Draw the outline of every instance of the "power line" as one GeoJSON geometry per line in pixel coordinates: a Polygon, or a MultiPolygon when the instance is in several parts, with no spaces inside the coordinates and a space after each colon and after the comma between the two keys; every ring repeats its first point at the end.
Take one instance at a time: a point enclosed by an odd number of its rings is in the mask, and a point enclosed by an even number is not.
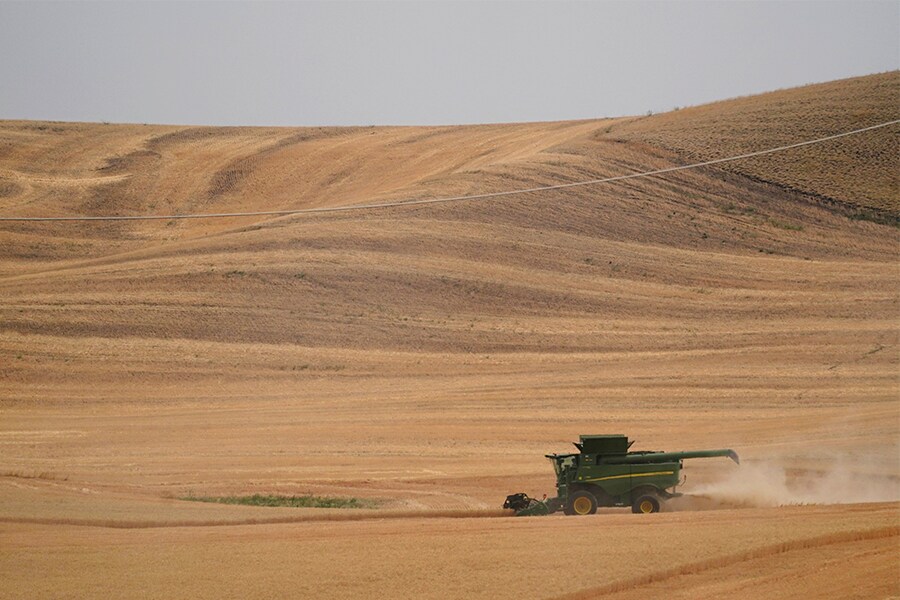
{"type": "Polygon", "coordinates": [[[125,221],[222,218],[268,216],[280,216],[366,210],[418,205],[435,204],[469,200],[475,200],[599,184],[646,177],[730,162],[784,151],[795,148],[817,144],[898,124],[900,120],[894,120],[863,128],[796,143],[728,157],[651,171],[584,181],[471,195],[435,198],[416,198],[375,203],[300,209],[244,212],[192,214],[117,216],[23,217],[0,217],[0,222],[19,221],[43,222],[48,221],[125,221]]]}

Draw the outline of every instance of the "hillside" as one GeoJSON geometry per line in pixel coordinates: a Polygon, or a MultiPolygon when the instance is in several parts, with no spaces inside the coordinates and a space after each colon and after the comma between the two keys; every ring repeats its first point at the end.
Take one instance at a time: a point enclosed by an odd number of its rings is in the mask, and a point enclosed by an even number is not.
{"type": "MultiPolygon", "coordinates": [[[[892,254],[895,231],[855,221],[784,187],[805,188],[800,180],[775,185],[735,175],[734,171],[757,173],[757,162],[673,174],[666,177],[445,205],[284,218],[124,223],[3,224],[3,321],[6,332],[48,333],[67,338],[173,338],[371,349],[465,351],[640,349],[579,328],[557,327],[551,321],[615,321],[634,317],[689,322],[717,313],[729,319],[752,313],[784,310],[789,299],[761,308],[755,296],[726,305],[709,292],[733,295],[741,287],[778,295],[829,291],[826,275],[838,259],[881,259],[892,254]],[[807,279],[780,285],[797,268],[791,259],[806,261],[807,279]],[[60,302],[78,310],[58,311],[60,302]]],[[[692,128],[680,141],[716,140],[707,146],[697,143],[690,160],[774,145],[858,126],[857,117],[843,125],[830,113],[823,123],[769,135],[752,120],[783,105],[782,120],[794,124],[795,106],[821,96],[832,107],[834,95],[800,87],[796,104],[785,91],[740,102],[743,112],[727,101],[713,117],[710,106],[659,116],[660,126],[637,141],[621,141],[653,125],[654,119],[468,127],[284,130],[8,123],[3,128],[4,215],[136,214],[262,210],[343,205],[378,199],[480,193],[602,177],[680,164],[684,158],[647,143],[692,128]],[[732,122],[747,116],[753,139],[736,135],[732,122]]],[[[878,161],[859,161],[878,177],[849,177],[860,168],[829,167],[845,179],[823,178],[808,191],[843,199],[846,180],[864,181],[881,194],[897,172],[893,130],[880,130],[837,145],[879,144],[878,161]]],[[[885,75],[828,85],[851,88],[865,110],[882,119],[893,109],[890,95],[857,92],[866,81],[876,91],[885,87],[885,75]]],[[[768,160],[789,168],[795,155],[786,152],[768,160]]],[[[811,317],[830,309],[820,305],[805,308],[811,317]]],[[[642,336],[653,349],[660,341],[642,336]]]]}
{"type": "MultiPolygon", "coordinates": [[[[45,597],[78,588],[93,596],[279,596],[328,589],[332,597],[482,595],[486,597],[640,595],[669,581],[694,598],[710,588],[730,596],[761,584],[770,598],[832,588],[837,564],[846,595],[900,595],[895,549],[900,479],[898,272],[897,126],[769,157],[614,183],[452,203],[276,217],[110,222],[0,223],[0,569],[18,575],[14,589],[45,597]],[[687,465],[689,498],[672,514],[634,516],[616,509],[588,518],[499,519],[497,508],[508,492],[553,493],[553,476],[543,454],[567,450],[579,433],[629,433],[644,448],[736,448],[752,490],[732,486],[736,467],[713,461],[687,465]],[[251,493],[324,495],[375,500],[379,509],[354,513],[196,503],[184,497],[251,493]],[[811,497],[827,506],[784,506],[811,497]],[[606,550],[589,553],[601,530],[606,550]],[[25,573],[46,574],[30,588],[25,573]]],[[[897,118],[898,72],[743,98],[649,117],[464,127],[230,128],[0,121],[0,214],[5,216],[124,215],[280,210],[503,191],[659,169],[789,143],[897,118]]]]}
{"type": "MultiPolygon", "coordinates": [[[[688,108],[631,122],[611,132],[617,140],[638,141],[675,150],[687,161],[707,160],[751,152],[766,147],[779,146],[900,119],[900,71],[784,90],[768,94],[688,108]]],[[[900,138],[895,127],[819,145],[800,148],[791,152],[758,157],[722,166],[728,170],[809,194],[821,201],[873,210],[895,220],[900,212],[900,138]]]]}

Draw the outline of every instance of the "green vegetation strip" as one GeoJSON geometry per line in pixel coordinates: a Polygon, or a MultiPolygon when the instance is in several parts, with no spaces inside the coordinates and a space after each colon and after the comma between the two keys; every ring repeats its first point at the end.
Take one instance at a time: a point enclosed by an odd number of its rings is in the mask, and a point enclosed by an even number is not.
{"type": "Polygon", "coordinates": [[[205,496],[187,496],[178,498],[181,500],[224,504],[275,507],[339,508],[375,508],[378,504],[375,500],[318,496],[288,496],[255,494],[246,496],[223,496],[219,497],[205,496]]]}

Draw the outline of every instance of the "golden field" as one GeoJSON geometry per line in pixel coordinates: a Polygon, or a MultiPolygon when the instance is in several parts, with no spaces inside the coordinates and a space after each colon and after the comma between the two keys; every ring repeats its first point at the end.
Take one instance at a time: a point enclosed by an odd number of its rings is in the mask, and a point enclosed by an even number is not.
{"type": "MultiPolygon", "coordinates": [[[[567,597],[890,597],[900,595],[900,396],[898,228],[898,131],[897,126],[776,155],[643,179],[455,203],[276,217],[110,222],[0,222],[0,573],[0,597],[567,597]],[[640,449],[735,448],[743,465],[721,460],[687,461],[685,494],[665,513],[641,516],[616,508],[588,517],[509,518],[499,508],[508,493],[552,494],[554,477],[543,454],[564,451],[584,433],[627,433],[640,449]],[[190,502],[179,498],[256,493],[374,499],[376,509],[267,508],[190,502]]],[[[0,121],[0,212],[4,216],[126,215],[285,210],[520,189],[653,170],[791,143],[900,118],[900,75],[896,72],[760,95],[657,115],[589,121],[448,127],[304,128],[225,128],[0,121]]]]}

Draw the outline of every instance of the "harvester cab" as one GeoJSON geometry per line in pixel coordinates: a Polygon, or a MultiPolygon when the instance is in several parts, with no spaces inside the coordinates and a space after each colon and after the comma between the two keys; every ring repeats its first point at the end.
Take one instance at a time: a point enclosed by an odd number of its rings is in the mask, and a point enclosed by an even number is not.
{"type": "Polygon", "coordinates": [[[608,435],[582,435],[579,442],[573,443],[580,452],[571,454],[553,454],[545,455],[552,463],[556,476],[557,497],[538,501],[522,493],[508,496],[503,508],[511,508],[520,516],[548,514],[562,510],[568,515],[594,514],[599,506],[631,506],[634,513],[650,513],[660,511],[666,500],[679,496],[675,489],[681,483],[680,474],[685,458],[730,457],[735,463],[739,463],[738,455],[730,449],[671,452],[645,451],[629,451],[634,442],[620,434],[608,435]]]}

